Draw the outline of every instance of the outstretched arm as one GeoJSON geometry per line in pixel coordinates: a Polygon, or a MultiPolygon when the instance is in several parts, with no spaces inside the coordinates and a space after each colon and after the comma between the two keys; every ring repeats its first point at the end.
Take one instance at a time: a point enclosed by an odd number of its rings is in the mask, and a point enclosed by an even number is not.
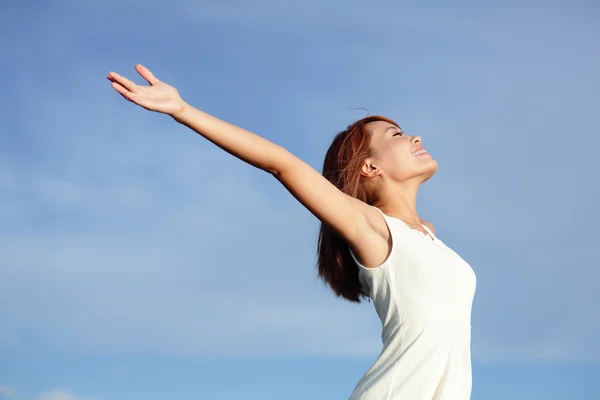
{"type": "MultiPolygon", "coordinates": [[[[375,231],[387,234],[387,229],[378,213],[365,203],[343,193],[309,165],[292,154],[282,147],[244,129],[219,119],[193,107],[182,100],[176,89],[159,80],[146,68],[138,64],[135,68],[151,86],[139,86],[126,78],[111,72],[108,77],[115,89],[128,100],[149,110],[171,115],[176,121],[190,128],[225,151],[250,164],[274,175],[290,192],[301,203],[319,219],[330,226],[351,245],[359,257],[368,252],[368,258],[384,259],[387,254],[387,237],[376,236],[375,231]],[[377,257],[377,251],[373,254],[373,241],[381,246],[383,257],[377,257]]],[[[376,261],[366,263],[376,264],[376,261]]]]}

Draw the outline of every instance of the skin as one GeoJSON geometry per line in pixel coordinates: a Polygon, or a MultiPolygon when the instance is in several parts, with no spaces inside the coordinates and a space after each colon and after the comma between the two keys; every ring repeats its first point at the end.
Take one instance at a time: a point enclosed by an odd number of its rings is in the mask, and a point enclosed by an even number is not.
{"type": "Polygon", "coordinates": [[[363,176],[370,181],[369,186],[373,187],[373,191],[377,200],[373,205],[381,209],[386,214],[402,220],[413,228],[426,233],[422,226],[423,224],[432,225],[420,219],[417,213],[417,193],[420,185],[432,177],[437,170],[438,164],[429,153],[414,156],[415,151],[424,149],[421,137],[406,135],[401,129],[385,121],[377,121],[367,124],[367,129],[371,135],[371,147],[374,151],[374,156],[366,160],[361,171],[363,176]]]}
{"type": "MultiPolygon", "coordinates": [[[[384,220],[378,211],[371,206],[342,192],[309,165],[283,148],[253,133],[203,112],[186,103],[175,88],[159,80],[145,67],[138,63],[136,70],[150,86],[138,85],[113,71],[106,76],[113,88],[127,100],[148,110],[169,115],[176,121],[188,127],[209,141],[236,157],[271,174],[304,206],[320,220],[334,229],[349,245],[363,266],[370,268],[379,266],[388,257],[392,243],[391,235],[384,220]]],[[[411,227],[426,233],[422,225],[427,223],[418,217],[416,205],[418,187],[435,173],[438,164],[429,156],[416,156],[412,154],[421,144],[421,137],[404,135],[400,129],[385,122],[378,121],[368,124],[367,128],[371,134],[371,146],[375,154],[364,162],[361,173],[376,200],[374,204],[386,214],[402,220],[411,227]]]]}

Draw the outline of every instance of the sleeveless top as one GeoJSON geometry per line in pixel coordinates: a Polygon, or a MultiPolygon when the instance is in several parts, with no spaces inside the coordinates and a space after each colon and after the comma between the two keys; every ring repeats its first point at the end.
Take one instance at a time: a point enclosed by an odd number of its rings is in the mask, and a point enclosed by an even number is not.
{"type": "Polygon", "coordinates": [[[392,240],[391,252],[383,264],[374,268],[366,268],[359,263],[354,254],[350,252],[359,269],[359,278],[363,289],[371,298],[382,325],[382,349],[377,359],[358,383],[349,400],[468,400],[471,394],[472,382],[470,345],[471,311],[476,285],[476,276],[470,265],[425,227],[429,236],[409,226],[399,219],[385,215],[381,210],[377,209],[382,215],[389,229],[392,240]]]}

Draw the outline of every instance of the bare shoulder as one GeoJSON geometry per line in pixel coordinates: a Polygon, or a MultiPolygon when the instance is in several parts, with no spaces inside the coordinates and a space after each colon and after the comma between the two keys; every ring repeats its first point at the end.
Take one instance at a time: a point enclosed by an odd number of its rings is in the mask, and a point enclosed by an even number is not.
{"type": "Polygon", "coordinates": [[[435,229],[432,223],[428,221],[424,220],[421,220],[421,223],[424,225],[435,234],[435,229]]]}

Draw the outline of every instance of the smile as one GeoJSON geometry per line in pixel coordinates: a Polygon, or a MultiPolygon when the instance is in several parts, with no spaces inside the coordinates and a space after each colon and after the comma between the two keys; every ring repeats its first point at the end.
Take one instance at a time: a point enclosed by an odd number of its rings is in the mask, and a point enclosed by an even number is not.
{"type": "Polygon", "coordinates": [[[428,154],[426,150],[424,149],[420,149],[412,153],[415,156],[419,156],[423,155],[428,154]]]}

